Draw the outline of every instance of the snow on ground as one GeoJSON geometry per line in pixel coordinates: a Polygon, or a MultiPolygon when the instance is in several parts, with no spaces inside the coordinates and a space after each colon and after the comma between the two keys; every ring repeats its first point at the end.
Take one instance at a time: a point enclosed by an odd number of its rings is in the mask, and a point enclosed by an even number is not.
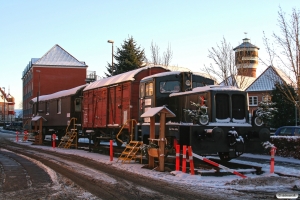
{"type": "MultiPolygon", "coordinates": [[[[265,159],[267,164],[261,164],[245,161],[235,160],[234,162],[257,165],[261,166],[264,173],[260,175],[250,173],[243,173],[248,177],[244,179],[235,175],[229,175],[220,177],[212,176],[190,175],[180,171],[164,172],[142,168],[145,165],[133,162],[124,164],[121,161],[117,162],[118,159],[114,157],[112,162],[109,156],[76,149],[67,149],[53,148],[49,146],[32,145],[32,142],[18,142],[19,144],[28,145],[35,148],[39,148],[58,152],[68,154],[72,154],[92,159],[99,162],[124,170],[139,174],[143,176],[151,177],[155,179],[163,180],[187,187],[192,190],[197,190],[199,186],[205,187],[209,190],[222,189],[232,191],[250,191],[273,192],[275,194],[279,192],[294,192],[298,193],[300,198],[300,160],[275,156],[275,174],[270,174],[270,164],[269,166],[270,156],[265,155],[243,154],[242,157],[247,157],[265,159]],[[295,177],[282,177],[276,174],[276,172],[287,175],[291,175],[295,177]],[[276,161],[286,163],[286,165],[281,163],[281,166],[276,165],[276,161]],[[290,166],[291,162],[294,166],[290,166]],[[295,167],[299,164],[299,168],[295,167]]],[[[51,170],[46,170],[51,174],[51,170]]]]}
{"type": "MultiPolygon", "coordinates": [[[[244,174],[248,177],[244,179],[235,175],[229,175],[220,177],[212,176],[191,175],[180,171],[164,172],[159,172],[155,170],[150,170],[142,167],[146,164],[141,164],[134,162],[123,164],[120,160],[118,163],[118,158],[113,157],[113,161],[110,161],[110,156],[89,152],[84,150],[53,148],[50,146],[31,145],[31,142],[18,142],[21,144],[26,145],[30,145],[31,147],[44,149],[67,154],[72,154],[92,159],[99,162],[121,169],[145,176],[187,186],[194,190],[199,186],[203,186],[210,188],[241,190],[249,190],[275,192],[288,192],[295,191],[300,193],[300,160],[275,156],[275,172],[279,172],[282,174],[291,175],[297,177],[282,177],[274,173],[270,174],[270,164],[260,164],[244,161],[233,161],[235,162],[247,164],[253,164],[261,166],[264,173],[260,175],[253,174],[249,172],[244,174]],[[284,166],[276,166],[276,161],[279,161],[288,163],[299,164],[299,168],[284,166]]],[[[244,154],[241,156],[270,160],[270,156],[262,155],[244,154]]]]}

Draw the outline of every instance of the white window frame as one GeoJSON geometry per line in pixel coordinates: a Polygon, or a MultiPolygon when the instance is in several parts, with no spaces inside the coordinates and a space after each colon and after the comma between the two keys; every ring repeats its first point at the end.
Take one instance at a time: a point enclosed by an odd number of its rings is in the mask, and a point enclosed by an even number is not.
{"type": "Polygon", "coordinates": [[[249,106],[258,106],[258,96],[249,96],[249,106]],[[254,104],[255,100],[256,98],[256,104],[254,104]]]}

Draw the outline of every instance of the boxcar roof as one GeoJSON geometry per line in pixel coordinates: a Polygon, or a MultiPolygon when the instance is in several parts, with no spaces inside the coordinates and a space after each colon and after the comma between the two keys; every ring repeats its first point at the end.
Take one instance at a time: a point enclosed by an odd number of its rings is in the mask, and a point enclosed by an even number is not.
{"type": "Polygon", "coordinates": [[[90,83],[84,90],[84,91],[91,90],[91,89],[104,87],[110,85],[119,83],[127,81],[131,81],[135,80],[135,76],[140,72],[151,68],[158,67],[165,68],[161,66],[145,66],[147,67],[138,68],[138,69],[127,72],[110,77],[106,78],[90,83]]]}
{"type": "Polygon", "coordinates": [[[173,93],[169,95],[170,97],[174,96],[178,96],[187,94],[200,93],[198,92],[215,91],[243,91],[239,89],[236,87],[232,86],[228,86],[212,85],[208,85],[210,86],[205,86],[193,88],[193,90],[184,92],[173,93]]]}
{"type": "MultiPolygon", "coordinates": [[[[78,86],[74,88],[66,90],[63,90],[52,94],[46,95],[42,95],[39,97],[39,101],[45,101],[59,98],[68,96],[76,94],[76,92],[86,86],[87,84],[79,86],[78,86]]],[[[37,97],[34,98],[30,101],[34,103],[37,102],[37,97]]]]}
{"type": "MultiPolygon", "coordinates": [[[[183,72],[190,72],[188,71],[171,71],[169,72],[164,72],[156,74],[149,76],[146,77],[141,80],[145,80],[150,78],[159,77],[161,77],[171,75],[178,75],[183,72]]],[[[192,74],[200,76],[207,78],[210,78],[208,74],[197,72],[192,72],[192,74]]]]}

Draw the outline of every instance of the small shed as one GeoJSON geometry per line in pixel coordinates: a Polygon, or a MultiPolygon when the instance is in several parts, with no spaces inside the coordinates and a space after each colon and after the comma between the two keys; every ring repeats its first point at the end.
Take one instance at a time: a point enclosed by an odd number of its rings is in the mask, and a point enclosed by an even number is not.
{"type": "MultiPolygon", "coordinates": [[[[162,107],[156,107],[148,109],[148,110],[140,116],[143,118],[149,117],[150,119],[150,136],[149,140],[156,140],[158,141],[159,150],[158,148],[159,166],[159,171],[164,171],[165,150],[165,131],[166,117],[173,117],[177,116],[174,113],[164,106],[162,107]],[[156,113],[160,115],[160,127],[159,138],[155,139],[155,117],[156,113]]],[[[149,163],[148,163],[150,168],[154,168],[154,157],[150,156],[149,157],[149,163]]]]}
{"type": "Polygon", "coordinates": [[[32,118],[31,121],[32,122],[34,122],[34,131],[36,132],[38,131],[39,135],[38,133],[36,140],[35,141],[36,144],[42,144],[42,127],[43,121],[47,121],[44,117],[40,116],[36,116],[32,118]],[[37,127],[39,127],[39,131],[38,129],[37,131],[37,127]]]}

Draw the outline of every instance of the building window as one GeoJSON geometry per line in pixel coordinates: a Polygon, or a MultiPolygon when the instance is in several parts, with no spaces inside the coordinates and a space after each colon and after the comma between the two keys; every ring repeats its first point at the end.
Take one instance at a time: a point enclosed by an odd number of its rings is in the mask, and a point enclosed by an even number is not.
{"type": "Polygon", "coordinates": [[[61,99],[58,99],[57,102],[57,114],[61,114],[61,99]]]}
{"type": "Polygon", "coordinates": [[[257,106],[258,104],[258,97],[256,96],[249,96],[249,106],[257,106]]]}

